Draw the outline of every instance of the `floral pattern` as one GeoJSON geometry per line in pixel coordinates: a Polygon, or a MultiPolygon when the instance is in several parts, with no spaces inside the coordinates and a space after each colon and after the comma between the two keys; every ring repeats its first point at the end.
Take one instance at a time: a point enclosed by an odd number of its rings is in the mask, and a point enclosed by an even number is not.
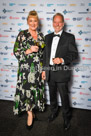
{"type": "Polygon", "coordinates": [[[14,114],[18,114],[22,112],[22,111],[26,111],[28,110],[33,111],[31,110],[35,108],[40,110],[38,111],[44,111],[45,107],[44,89],[44,82],[41,78],[42,69],[43,55],[43,51],[45,46],[44,37],[42,33],[40,32],[38,32],[38,36],[37,41],[35,41],[31,35],[28,30],[24,30],[19,33],[16,39],[16,41],[14,47],[14,54],[18,60],[19,67],[18,70],[16,91],[14,100],[14,104],[13,108],[14,114]],[[26,50],[30,48],[31,46],[35,46],[35,42],[37,42],[39,43],[39,51],[37,53],[33,52],[33,53],[27,55],[25,54],[26,50]]]}

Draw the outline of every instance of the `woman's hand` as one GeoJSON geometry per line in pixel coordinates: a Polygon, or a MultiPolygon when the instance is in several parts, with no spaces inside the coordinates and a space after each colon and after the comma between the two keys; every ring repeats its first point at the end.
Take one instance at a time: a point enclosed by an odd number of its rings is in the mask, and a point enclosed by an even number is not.
{"type": "Polygon", "coordinates": [[[30,48],[32,52],[38,52],[39,48],[38,46],[31,46],[31,48],[30,48]]]}
{"type": "Polygon", "coordinates": [[[29,54],[34,52],[38,52],[39,48],[38,46],[31,46],[31,48],[26,50],[26,54],[29,54]]]}

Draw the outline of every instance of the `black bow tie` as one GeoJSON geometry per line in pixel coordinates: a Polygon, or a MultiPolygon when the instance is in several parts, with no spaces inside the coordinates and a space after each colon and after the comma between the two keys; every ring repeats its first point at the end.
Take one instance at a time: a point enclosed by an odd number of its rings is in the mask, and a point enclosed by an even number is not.
{"type": "Polygon", "coordinates": [[[53,37],[57,36],[60,37],[60,35],[58,34],[54,34],[53,37]]]}

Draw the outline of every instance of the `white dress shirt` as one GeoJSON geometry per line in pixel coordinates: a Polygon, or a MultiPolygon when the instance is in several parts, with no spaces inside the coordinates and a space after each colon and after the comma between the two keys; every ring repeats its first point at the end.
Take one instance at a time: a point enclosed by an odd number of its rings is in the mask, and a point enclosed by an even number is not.
{"type": "MultiPolygon", "coordinates": [[[[56,36],[54,37],[53,37],[51,49],[50,61],[50,65],[53,65],[53,60],[51,59],[55,58],[55,56],[58,44],[60,37],[56,36]]],[[[54,32],[55,35],[58,34],[61,36],[61,35],[63,31],[62,29],[60,32],[56,33],[54,32]]]]}

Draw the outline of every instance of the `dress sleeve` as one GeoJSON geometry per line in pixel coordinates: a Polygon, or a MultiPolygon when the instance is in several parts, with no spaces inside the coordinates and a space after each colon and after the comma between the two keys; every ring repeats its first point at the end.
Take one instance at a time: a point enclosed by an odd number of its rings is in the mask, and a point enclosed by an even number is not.
{"type": "Polygon", "coordinates": [[[41,45],[40,56],[40,60],[43,64],[43,56],[45,45],[45,39],[43,35],[43,33],[41,37],[42,37],[41,45]]]}
{"type": "Polygon", "coordinates": [[[25,52],[27,49],[28,48],[24,47],[22,40],[23,35],[24,37],[22,30],[18,35],[15,42],[13,52],[15,56],[18,60],[20,62],[24,62],[26,60],[26,56],[25,52]]]}

